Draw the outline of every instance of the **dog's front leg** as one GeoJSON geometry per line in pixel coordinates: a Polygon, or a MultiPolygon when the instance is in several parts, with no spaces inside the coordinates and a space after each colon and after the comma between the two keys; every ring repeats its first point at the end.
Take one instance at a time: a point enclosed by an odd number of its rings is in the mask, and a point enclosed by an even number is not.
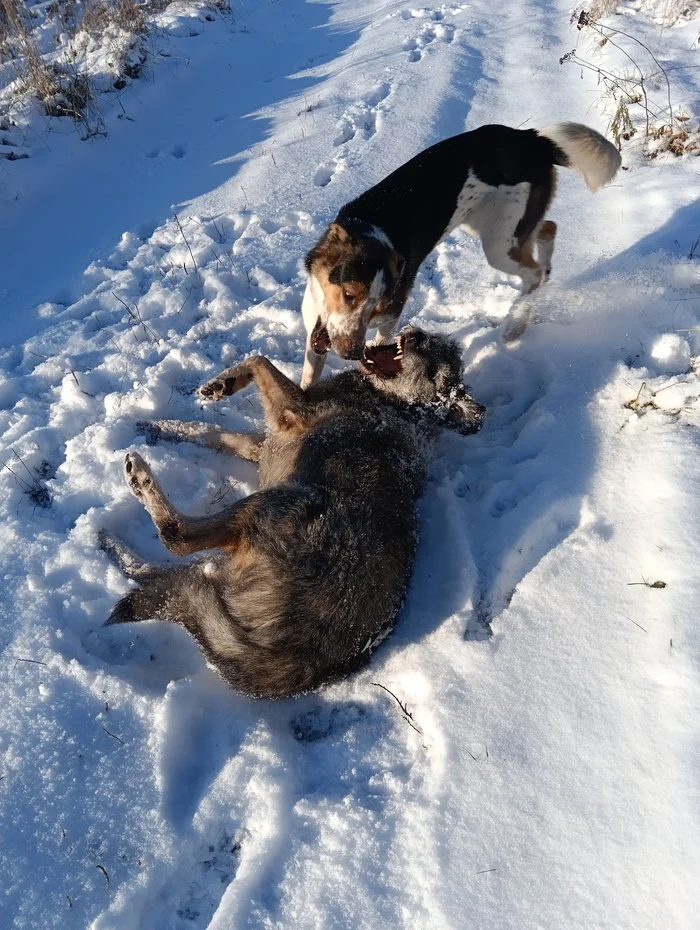
{"type": "Polygon", "coordinates": [[[325,363],[326,356],[317,354],[311,347],[311,336],[307,338],[301,381],[300,386],[303,391],[320,379],[325,363]]]}
{"type": "Polygon", "coordinates": [[[325,363],[325,354],[318,355],[312,347],[314,333],[324,325],[323,321],[327,319],[328,311],[322,287],[314,275],[310,273],[307,283],[302,303],[302,314],[307,336],[301,382],[301,388],[305,389],[320,379],[325,363]]]}
{"type": "Polygon", "coordinates": [[[204,399],[217,400],[241,390],[254,380],[263,402],[267,425],[276,430],[288,426],[290,420],[299,419],[308,404],[302,389],[296,385],[280,371],[265,356],[254,356],[238,365],[225,370],[213,379],[200,387],[199,392],[204,399]]]}
{"type": "Polygon", "coordinates": [[[190,442],[258,463],[260,456],[260,450],[265,438],[264,434],[256,433],[237,433],[218,426],[200,422],[192,422],[162,419],[148,421],[138,421],[136,425],[137,431],[145,435],[150,445],[158,440],[177,442],[190,442]]]}

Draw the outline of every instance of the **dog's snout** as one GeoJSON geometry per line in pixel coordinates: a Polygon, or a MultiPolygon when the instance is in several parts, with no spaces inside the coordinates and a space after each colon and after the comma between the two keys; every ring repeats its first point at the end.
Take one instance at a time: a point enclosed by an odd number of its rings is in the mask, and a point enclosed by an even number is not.
{"type": "Polygon", "coordinates": [[[351,339],[337,338],[334,341],[334,347],[338,355],[342,358],[348,360],[360,360],[363,356],[364,348],[364,344],[351,339]]]}

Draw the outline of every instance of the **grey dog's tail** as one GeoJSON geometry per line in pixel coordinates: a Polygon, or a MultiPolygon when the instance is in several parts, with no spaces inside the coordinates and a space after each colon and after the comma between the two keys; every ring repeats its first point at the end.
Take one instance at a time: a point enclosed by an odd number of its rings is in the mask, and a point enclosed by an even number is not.
{"type": "Polygon", "coordinates": [[[538,135],[549,139],[558,151],[555,155],[555,163],[563,167],[571,168],[580,174],[591,191],[595,192],[613,179],[619,170],[621,163],[621,157],[615,146],[596,131],[578,123],[565,122],[555,124],[538,131],[538,135]]]}

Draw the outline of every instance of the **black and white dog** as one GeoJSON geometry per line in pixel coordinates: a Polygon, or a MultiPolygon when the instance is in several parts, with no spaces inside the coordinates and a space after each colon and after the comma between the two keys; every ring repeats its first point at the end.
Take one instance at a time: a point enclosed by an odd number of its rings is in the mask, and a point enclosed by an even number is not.
{"type": "MultiPolygon", "coordinates": [[[[521,130],[490,124],[443,141],[423,151],[358,198],[344,206],[305,260],[309,278],[301,309],[308,336],[301,386],[305,388],[319,378],[330,347],[342,358],[361,359],[368,328],[378,329],[377,342],[390,341],[421,262],[444,237],[460,225],[480,238],[487,261],[495,269],[521,277],[524,296],[535,290],[549,276],[557,224],[543,219],[555,192],[555,165],[575,169],[594,192],[613,179],[622,163],[617,149],[598,132],[577,123],[559,123],[542,130],[521,130]]],[[[523,334],[530,313],[528,301],[516,301],[503,333],[507,342],[523,334]]]]}

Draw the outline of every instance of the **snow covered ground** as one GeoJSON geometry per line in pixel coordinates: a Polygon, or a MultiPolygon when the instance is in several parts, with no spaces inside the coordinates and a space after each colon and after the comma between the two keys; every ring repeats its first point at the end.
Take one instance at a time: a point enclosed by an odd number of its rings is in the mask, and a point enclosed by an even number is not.
{"type": "MultiPolygon", "coordinates": [[[[477,243],[461,232],[445,241],[425,265],[407,308],[407,319],[461,340],[474,395],[489,408],[487,425],[477,437],[444,436],[422,507],[423,534],[416,573],[399,626],[362,674],[296,701],[254,702],[233,694],[219,681],[181,629],[158,623],[102,630],[103,620],[127,584],[96,546],[96,530],[110,527],[154,559],[164,554],[145,511],[123,484],[124,451],[145,446],[135,421],[152,416],[202,419],[250,429],[261,420],[257,399],[246,394],[214,409],[199,409],[193,389],[223,365],[258,350],[298,378],[302,359],[302,255],[339,206],[432,141],[487,122],[539,127],[566,118],[606,129],[594,73],[559,60],[578,40],[564,0],[478,0],[421,7],[404,0],[240,0],[232,15],[173,30],[150,82],[134,83],[126,120],[107,112],[108,137],[83,141],[60,120],[26,160],[0,163],[0,462],[0,548],[4,583],[0,611],[0,926],[35,930],[72,926],[102,930],[378,928],[630,928],[700,928],[699,552],[700,546],[700,253],[699,158],[645,157],[631,145],[616,183],[592,198],[578,177],[562,171],[552,216],[560,225],[552,279],[538,299],[539,320],[513,348],[501,345],[499,327],[516,292],[512,281],[486,267],[477,243]],[[378,682],[407,704],[413,727],[378,682]]],[[[145,453],[181,508],[203,514],[255,489],[254,469],[193,446],[161,443],[145,453]]],[[[698,121],[697,19],[662,29],[629,3],[614,25],[641,29],[658,54],[672,56],[678,105],[698,121]]]]}

